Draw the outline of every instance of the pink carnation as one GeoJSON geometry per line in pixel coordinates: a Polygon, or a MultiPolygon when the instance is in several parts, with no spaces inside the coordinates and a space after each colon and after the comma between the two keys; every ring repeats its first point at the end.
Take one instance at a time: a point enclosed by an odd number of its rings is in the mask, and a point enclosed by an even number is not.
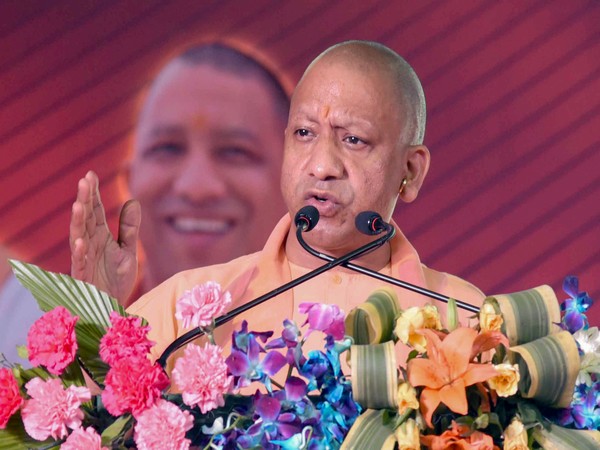
{"type": "Polygon", "coordinates": [[[218,346],[206,343],[203,348],[197,345],[190,344],[185,348],[184,356],[177,359],[172,374],[173,379],[178,387],[182,392],[182,398],[185,404],[192,406],[198,405],[203,414],[225,404],[223,394],[228,392],[231,388],[233,377],[227,375],[227,366],[222,355],[222,349],[218,346]]]}
{"type": "Polygon", "coordinates": [[[102,448],[101,437],[93,427],[89,427],[84,430],[82,427],[75,430],[60,447],[61,450],[108,450],[107,446],[102,448]]]}
{"type": "Polygon", "coordinates": [[[212,320],[221,315],[232,301],[231,294],[227,291],[222,292],[219,284],[215,282],[210,281],[196,286],[189,290],[185,291],[183,295],[177,300],[175,317],[183,323],[183,328],[196,327],[206,327],[212,324],[212,320]]]}
{"type": "Polygon", "coordinates": [[[27,347],[29,354],[29,359],[33,366],[44,365],[49,372],[55,375],[60,375],[65,368],[75,359],[76,352],[78,347],[75,332],[75,327],[78,317],[71,315],[67,309],[61,305],[46,313],[40,318],[30,327],[27,338],[27,347]]]}
{"type": "Polygon", "coordinates": [[[25,402],[22,412],[22,419],[27,433],[36,440],[42,441],[51,436],[55,439],[67,437],[68,432],[67,427],[73,429],[80,428],[84,414],[80,407],[82,403],[91,400],[91,395],[89,389],[85,387],[70,386],[66,390],[59,379],[49,379],[45,381],[40,378],[34,378],[25,385],[27,392],[31,399],[25,402]]]}
{"type": "Polygon", "coordinates": [[[306,334],[306,338],[313,330],[318,330],[332,336],[335,340],[340,340],[344,338],[345,330],[345,313],[336,305],[332,305],[317,303],[301,303],[299,306],[299,313],[308,314],[305,324],[309,323],[309,330],[306,334]]]}
{"type": "Polygon", "coordinates": [[[150,328],[149,326],[142,326],[142,319],[138,317],[123,317],[114,311],[109,315],[112,325],[107,331],[100,341],[100,356],[106,363],[112,366],[117,360],[130,357],[146,357],[154,343],[146,338],[150,328]]]}
{"type": "Polygon", "coordinates": [[[6,368],[0,368],[0,429],[4,429],[12,415],[17,412],[24,400],[23,399],[20,394],[18,384],[11,370],[6,368]]]}
{"type": "Polygon", "coordinates": [[[131,357],[116,361],[110,369],[105,378],[105,389],[102,394],[102,400],[108,412],[114,416],[118,416],[131,411],[135,418],[143,411],[152,406],[161,395],[162,390],[169,386],[169,380],[160,365],[151,363],[146,357],[131,357]]]}
{"type": "Polygon", "coordinates": [[[158,449],[181,450],[186,450],[190,448],[190,440],[185,438],[186,432],[192,428],[194,422],[193,418],[188,411],[183,411],[177,406],[165,400],[161,399],[152,407],[141,413],[137,419],[137,423],[135,426],[135,440],[138,450],[153,450],[158,449]]]}

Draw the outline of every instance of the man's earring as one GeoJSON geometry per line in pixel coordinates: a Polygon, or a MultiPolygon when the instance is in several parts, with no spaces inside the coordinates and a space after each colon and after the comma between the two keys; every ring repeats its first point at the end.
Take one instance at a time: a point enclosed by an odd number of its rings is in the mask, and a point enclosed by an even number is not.
{"type": "Polygon", "coordinates": [[[407,185],[408,181],[406,177],[404,177],[401,183],[401,185],[399,191],[399,196],[403,192],[406,185],[407,185]]]}

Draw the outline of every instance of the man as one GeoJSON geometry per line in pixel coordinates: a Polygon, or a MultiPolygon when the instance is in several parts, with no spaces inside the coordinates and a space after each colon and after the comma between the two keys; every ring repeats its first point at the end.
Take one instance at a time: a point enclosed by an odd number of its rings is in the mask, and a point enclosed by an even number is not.
{"type": "MultiPolygon", "coordinates": [[[[320,252],[339,257],[373,239],[356,230],[354,218],[362,211],[374,210],[389,222],[398,199],[407,202],[415,200],[428,169],[430,155],[423,143],[425,120],[425,104],[421,85],[412,68],[398,55],[383,45],[371,42],[349,41],[328,49],[309,66],[293,94],[286,131],[281,186],[288,213],[276,226],[262,251],[241,257],[228,263],[179,273],[141,298],[127,311],[147,318],[152,328],[150,339],[158,342],[153,351],[156,358],[176,338],[186,331],[174,318],[175,302],[184,292],[197,284],[212,280],[218,282],[233,295],[233,309],[321,265],[322,261],[306,253],[297,242],[291,218],[305,205],[315,205],[321,216],[314,230],[306,233],[306,241],[320,252]]],[[[370,293],[381,286],[381,282],[338,267],[254,308],[215,331],[216,342],[226,346],[232,331],[242,319],[247,319],[251,330],[277,329],[285,318],[301,320],[296,311],[299,303],[307,301],[334,303],[347,312],[365,300],[370,293]]],[[[358,264],[470,303],[479,304],[484,296],[477,288],[453,276],[429,269],[422,265],[415,250],[399,232],[389,243],[357,260],[358,264]]],[[[430,300],[412,292],[397,289],[401,307],[426,304],[430,300]]],[[[317,342],[309,342],[308,347],[322,345],[317,342]]]]}
{"type": "MultiPolygon", "coordinates": [[[[261,249],[273,226],[286,209],[278,191],[284,130],[289,108],[289,96],[283,82],[265,62],[231,44],[215,42],[195,45],[169,61],[154,80],[145,96],[137,123],[132,155],[125,172],[129,191],[136,201],[127,202],[122,210],[118,240],[114,240],[107,227],[102,207],[97,208],[97,217],[89,216],[84,224],[84,202],[90,202],[98,186],[98,177],[91,171],[79,183],[78,199],[73,206],[71,229],[72,275],[91,282],[110,293],[125,305],[180,270],[222,262],[261,249]],[[141,206],[143,225],[139,231],[141,243],[146,256],[136,291],[131,295],[137,276],[137,245],[141,206]],[[92,256],[102,253],[97,266],[85,265],[86,254],[92,256]],[[123,276],[114,276],[113,267],[123,276]]],[[[7,283],[0,288],[0,353],[4,353],[9,361],[25,363],[16,356],[16,345],[25,345],[29,326],[42,314],[31,295],[14,277],[7,274],[7,283]]],[[[5,256],[0,263],[0,281],[4,270],[9,271],[5,256]]]]}
{"type": "Polygon", "coordinates": [[[103,212],[86,218],[83,213],[92,201],[100,202],[97,176],[90,171],[79,183],[78,198],[73,207],[70,237],[72,252],[72,275],[93,283],[109,292],[124,305],[181,270],[229,261],[234,257],[259,250],[285,209],[278,188],[282,155],[283,135],[289,107],[289,97],[280,79],[263,63],[230,45],[212,43],[193,47],[176,57],[163,68],[152,84],[143,104],[137,125],[133,154],[127,168],[128,189],[135,201],[126,202],[121,214],[118,240],[113,239],[106,225],[103,212]],[[141,280],[134,297],[130,295],[136,281],[138,228],[145,259],[141,280]],[[103,254],[96,267],[85,266],[86,255],[103,254]]]}

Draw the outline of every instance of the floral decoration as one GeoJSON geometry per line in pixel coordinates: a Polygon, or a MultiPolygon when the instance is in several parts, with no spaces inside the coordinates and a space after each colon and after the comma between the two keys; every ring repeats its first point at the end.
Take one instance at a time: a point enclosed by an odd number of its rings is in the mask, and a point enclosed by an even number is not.
{"type": "Polygon", "coordinates": [[[148,339],[149,326],[140,318],[128,315],[115,301],[89,285],[59,274],[52,274],[28,264],[14,262],[18,278],[31,290],[47,313],[33,325],[22,353],[28,355],[33,368],[27,369],[3,360],[0,370],[0,449],[59,447],[69,450],[121,448],[220,449],[364,449],[473,449],[596,448],[600,442],[600,335],[584,316],[594,302],[580,291],[576,277],[566,278],[564,288],[569,297],[559,308],[557,299],[543,287],[520,293],[489,297],[468,325],[458,323],[455,302],[449,302],[446,324],[435,305],[399,310],[397,298],[389,292],[372,294],[361,313],[347,315],[336,306],[303,302],[298,309],[307,316],[302,325],[284,319],[280,330],[254,330],[246,320],[233,332],[228,353],[214,341],[215,318],[225,312],[232,296],[211,281],[185,292],[177,305],[177,319],[206,333],[201,342],[188,343],[175,361],[170,375],[149,355],[154,343],[148,339]],[[323,349],[306,351],[303,344],[313,332],[323,335],[323,349]],[[396,361],[395,346],[409,346],[408,360],[396,361]],[[549,349],[558,349],[555,360],[533,358],[549,349]],[[351,361],[351,373],[342,372],[342,359],[351,361]],[[528,326],[519,328],[517,317],[528,326]]]}

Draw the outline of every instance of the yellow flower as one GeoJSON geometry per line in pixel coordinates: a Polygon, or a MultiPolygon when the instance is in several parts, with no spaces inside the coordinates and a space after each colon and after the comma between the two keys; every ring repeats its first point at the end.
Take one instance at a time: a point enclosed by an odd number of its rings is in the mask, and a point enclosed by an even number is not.
{"type": "Polygon", "coordinates": [[[442,329],[442,325],[440,320],[440,316],[437,308],[434,305],[428,304],[421,309],[423,316],[423,328],[433,329],[440,330],[442,329]]]}
{"type": "Polygon", "coordinates": [[[421,447],[420,442],[420,436],[419,429],[414,419],[409,419],[402,423],[399,427],[395,429],[395,435],[398,446],[397,445],[398,450],[420,450],[421,447]]]}
{"type": "Polygon", "coordinates": [[[427,305],[423,308],[417,307],[412,307],[402,311],[396,321],[394,333],[401,342],[414,348],[420,353],[426,352],[426,338],[421,334],[417,333],[418,329],[431,328],[441,330],[441,323],[439,318],[439,314],[436,307],[432,305],[427,305]]]}
{"type": "Polygon", "coordinates": [[[403,382],[399,384],[396,397],[397,403],[397,407],[400,414],[403,414],[406,410],[410,408],[415,410],[419,410],[419,403],[416,396],[416,391],[413,386],[406,382],[403,382]]]}
{"type": "Polygon", "coordinates": [[[511,423],[504,432],[504,439],[503,450],[528,450],[528,437],[527,432],[524,427],[522,423],[518,418],[514,418],[511,423]]]}
{"type": "Polygon", "coordinates": [[[518,387],[518,383],[520,379],[520,376],[517,364],[513,365],[509,364],[500,364],[494,366],[498,372],[498,374],[487,381],[487,382],[491,389],[495,390],[499,397],[507,397],[516,394],[518,387]]]}
{"type": "Polygon", "coordinates": [[[479,315],[479,319],[480,327],[482,331],[500,331],[503,323],[503,318],[501,314],[497,314],[493,306],[489,303],[484,303],[480,311],[479,315]]]}

